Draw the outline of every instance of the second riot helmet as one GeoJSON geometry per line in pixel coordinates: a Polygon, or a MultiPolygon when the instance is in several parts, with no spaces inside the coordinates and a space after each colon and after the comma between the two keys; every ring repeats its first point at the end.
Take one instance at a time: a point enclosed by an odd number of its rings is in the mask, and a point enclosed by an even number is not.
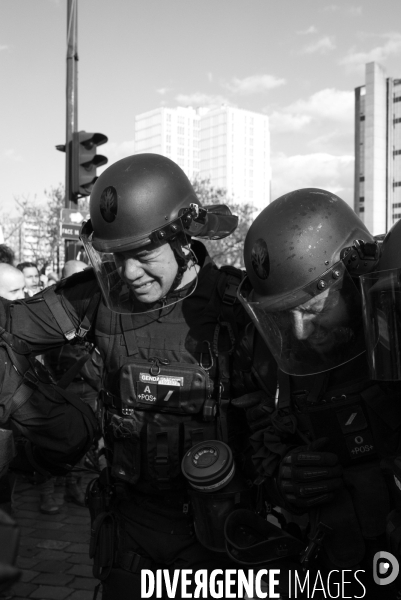
{"type": "Polygon", "coordinates": [[[331,369],[353,358],[364,351],[360,294],[352,278],[374,268],[378,257],[378,248],[372,236],[354,211],[338,196],[322,189],[306,188],[289,193],[277,199],[263,210],[251,226],[245,240],[244,259],[252,290],[247,293],[243,290],[240,296],[242,301],[276,359],[281,370],[294,375],[306,375],[331,369]]]}

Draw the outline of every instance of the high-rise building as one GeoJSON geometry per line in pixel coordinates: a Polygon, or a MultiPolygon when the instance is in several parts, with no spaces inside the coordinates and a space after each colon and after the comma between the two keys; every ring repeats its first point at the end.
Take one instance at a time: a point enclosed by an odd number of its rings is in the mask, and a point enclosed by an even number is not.
{"type": "Polygon", "coordinates": [[[355,167],[354,208],[372,233],[377,234],[385,233],[401,216],[401,79],[387,78],[383,67],[374,62],[366,64],[365,75],[365,85],[355,89],[355,167]]]}
{"type": "Polygon", "coordinates": [[[235,202],[253,204],[256,210],[260,210],[270,202],[270,184],[271,180],[269,123],[266,115],[224,105],[218,108],[203,107],[197,108],[187,107],[167,108],[163,107],[135,116],[135,152],[155,152],[165,155],[179,164],[190,178],[209,179],[212,186],[225,188],[235,202]]]}

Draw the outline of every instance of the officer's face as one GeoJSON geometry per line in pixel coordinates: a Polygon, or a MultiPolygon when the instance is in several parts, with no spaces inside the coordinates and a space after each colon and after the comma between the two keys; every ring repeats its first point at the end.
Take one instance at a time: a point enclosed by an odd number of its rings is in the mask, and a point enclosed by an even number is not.
{"type": "Polygon", "coordinates": [[[115,254],[115,259],[120,277],[127,283],[135,297],[140,301],[144,303],[152,303],[157,301],[164,297],[170,289],[177,273],[178,267],[173,251],[168,243],[155,248],[148,247],[148,249],[140,248],[121,253],[115,254]]]}
{"type": "Polygon", "coordinates": [[[306,341],[309,347],[322,353],[329,351],[336,345],[345,341],[353,333],[349,326],[349,315],[346,303],[340,291],[336,291],[326,290],[318,296],[290,311],[292,319],[292,325],[295,336],[298,340],[306,341]]]}
{"type": "Polygon", "coordinates": [[[25,287],[29,289],[34,288],[39,286],[39,275],[38,271],[36,267],[25,267],[23,270],[23,274],[25,278],[25,287]]]}
{"type": "Polygon", "coordinates": [[[25,280],[22,272],[13,268],[5,270],[3,268],[0,277],[0,296],[9,300],[15,300],[24,298],[24,293],[23,289],[25,284],[25,280]]]}

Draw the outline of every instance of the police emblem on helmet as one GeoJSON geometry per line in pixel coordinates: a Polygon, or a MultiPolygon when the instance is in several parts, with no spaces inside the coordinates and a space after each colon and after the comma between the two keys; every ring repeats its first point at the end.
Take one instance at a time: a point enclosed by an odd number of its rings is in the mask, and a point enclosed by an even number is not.
{"type": "Polygon", "coordinates": [[[101,195],[100,202],[100,211],[103,218],[106,222],[110,223],[114,221],[116,217],[118,204],[117,195],[116,189],[112,186],[107,186],[103,191],[101,195]]]}
{"type": "Polygon", "coordinates": [[[260,237],[254,244],[251,253],[251,258],[252,266],[257,276],[261,279],[267,279],[269,275],[270,269],[270,264],[268,251],[266,242],[260,237]]]}

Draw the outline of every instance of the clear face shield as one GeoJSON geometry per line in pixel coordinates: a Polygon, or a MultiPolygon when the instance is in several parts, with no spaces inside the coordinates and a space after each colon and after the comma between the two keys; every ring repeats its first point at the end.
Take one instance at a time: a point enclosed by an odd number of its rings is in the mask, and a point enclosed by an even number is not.
{"type": "Polygon", "coordinates": [[[369,366],[372,379],[391,381],[401,381],[401,269],[391,269],[384,271],[377,271],[361,277],[361,281],[363,305],[363,316],[369,366]]]}
{"type": "Polygon", "coordinates": [[[320,373],[337,367],[353,359],[366,350],[363,331],[361,296],[343,262],[339,261],[333,267],[306,286],[279,297],[258,298],[252,290],[246,293],[246,279],[241,285],[238,292],[239,298],[268,346],[282,371],[291,375],[307,375],[320,373]]]}
{"type": "MultiPolygon", "coordinates": [[[[149,239],[149,244],[131,251],[126,249],[121,252],[102,252],[95,249],[92,242],[93,230],[89,220],[82,228],[80,237],[96,276],[106,305],[112,311],[121,314],[140,314],[152,312],[167,308],[183,300],[189,296],[195,291],[198,280],[195,264],[195,256],[187,271],[188,284],[179,289],[173,290],[173,286],[178,268],[176,261],[168,263],[164,258],[164,250],[167,245],[162,237],[158,244],[149,239]],[[144,274],[136,278],[130,277],[130,269],[139,269],[144,274]]],[[[184,248],[184,252],[192,252],[189,244],[184,248]]]]}

